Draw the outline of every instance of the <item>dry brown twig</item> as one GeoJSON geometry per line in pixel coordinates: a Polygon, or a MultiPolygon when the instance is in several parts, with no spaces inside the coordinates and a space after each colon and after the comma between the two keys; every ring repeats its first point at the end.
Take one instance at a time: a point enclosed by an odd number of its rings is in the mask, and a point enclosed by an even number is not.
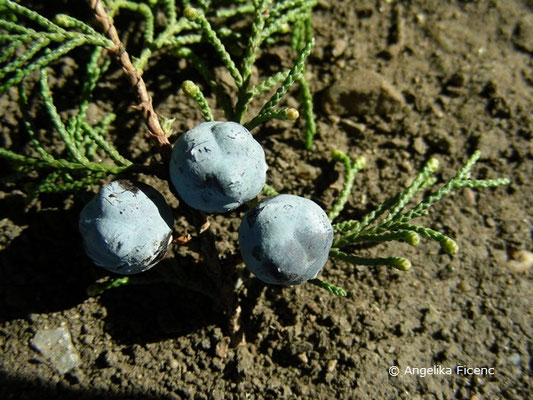
{"type": "Polygon", "coordinates": [[[129,79],[131,83],[136,89],[140,104],[132,108],[141,111],[146,122],[150,134],[156,138],[161,146],[170,147],[169,136],[163,129],[160,123],[158,116],[153,107],[151,95],[148,92],[144,81],[142,78],[142,72],[135,68],[131,61],[130,57],[120,39],[111,19],[105,10],[100,0],[89,0],[90,6],[94,13],[96,19],[102,26],[107,36],[111,39],[115,46],[107,50],[115,54],[122,66],[124,72],[129,79]]]}

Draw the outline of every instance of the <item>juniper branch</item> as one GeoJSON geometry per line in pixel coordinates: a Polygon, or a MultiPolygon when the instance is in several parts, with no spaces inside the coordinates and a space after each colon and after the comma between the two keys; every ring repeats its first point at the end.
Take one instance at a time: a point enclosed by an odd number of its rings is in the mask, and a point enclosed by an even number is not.
{"type": "Polygon", "coordinates": [[[395,231],[400,230],[408,230],[427,238],[437,241],[445,252],[452,255],[456,254],[458,250],[457,244],[450,238],[443,234],[432,229],[411,224],[405,223],[399,223],[391,226],[388,228],[395,231]]]}
{"type": "Polygon", "coordinates": [[[242,65],[242,83],[239,88],[239,100],[236,106],[235,116],[238,122],[241,121],[246,111],[248,105],[254,93],[249,88],[250,79],[253,65],[256,59],[258,50],[262,40],[262,36],[261,34],[264,28],[266,17],[265,13],[272,0],[261,0],[258,4],[255,13],[255,18],[251,28],[251,32],[245,52],[242,65]]]}
{"type": "Polygon", "coordinates": [[[365,166],[366,162],[365,157],[360,157],[352,162],[348,156],[339,150],[334,150],[332,156],[334,160],[343,163],[345,172],[343,188],[331,210],[328,214],[328,218],[332,221],[338,216],[343,209],[350,196],[356,174],[365,166]]]}
{"type": "Polygon", "coordinates": [[[337,296],[344,297],[346,297],[347,294],[345,290],[341,288],[324,281],[321,280],[317,278],[313,279],[308,281],[308,282],[314,285],[326,290],[331,293],[337,296]]]}
{"type": "Polygon", "coordinates": [[[301,101],[303,108],[303,113],[305,124],[305,146],[307,150],[311,150],[314,138],[316,134],[317,130],[313,108],[313,100],[308,81],[305,77],[305,73],[301,73],[303,74],[298,78],[298,82],[300,86],[301,94],[301,101]]]}
{"type": "Polygon", "coordinates": [[[185,47],[182,47],[176,50],[177,55],[188,59],[213,91],[217,99],[218,104],[222,107],[228,120],[234,120],[234,114],[231,102],[228,96],[220,87],[217,83],[212,73],[202,60],[189,48],[185,47]]]}
{"type": "Polygon", "coordinates": [[[85,44],[84,40],[80,38],[76,39],[73,39],[63,44],[52,51],[48,51],[42,56],[35,60],[24,68],[17,69],[13,76],[1,85],[0,86],[0,93],[1,93],[18,84],[27,76],[32,72],[43,68],[75,48],[85,44]]]}
{"type": "Polygon", "coordinates": [[[257,116],[244,126],[257,126],[264,117],[269,114],[280,101],[294,82],[301,74],[304,64],[314,45],[314,38],[306,46],[300,54],[295,64],[287,76],[283,83],[278,89],[267,103],[263,107],[257,116]]]}
{"type": "Polygon", "coordinates": [[[254,129],[261,124],[265,122],[273,119],[284,120],[289,120],[293,121],[299,118],[299,114],[296,109],[288,107],[270,111],[267,113],[263,113],[259,115],[251,121],[244,125],[250,131],[254,129]]]}
{"type": "Polygon", "coordinates": [[[194,100],[199,106],[201,110],[206,121],[213,121],[213,116],[210,108],[205,97],[199,87],[193,82],[189,80],[185,80],[182,85],[182,90],[194,100]]]}
{"type": "Polygon", "coordinates": [[[66,146],[67,150],[75,162],[82,164],[89,163],[85,156],[81,153],[77,143],[73,139],[63,124],[52,99],[52,94],[48,82],[47,71],[44,69],[40,71],[40,89],[44,104],[51,119],[53,125],[66,146]]]}
{"type": "Polygon", "coordinates": [[[422,186],[427,180],[430,176],[436,172],[439,166],[438,159],[431,159],[425,164],[420,172],[408,188],[401,192],[395,204],[391,209],[389,213],[383,222],[385,224],[394,219],[404,208],[414,195],[422,186]]]}
{"type": "Polygon", "coordinates": [[[384,213],[388,210],[394,207],[394,217],[402,210],[416,192],[428,186],[428,182],[432,179],[432,175],[438,167],[438,162],[436,159],[432,159],[427,162],[409,187],[400,193],[393,196],[386,200],[375,209],[364,216],[360,223],[355,226],[352,233],[356,231],[361,231],[380,217],[384,213]]]}
{"type": "Polygon", "coordinates": [[[0,79],[2,79],[7,75],[22,68],[31,58],[50,43],[50,40],[46,38],[40,38],[35,41],[26,52],[19,57],[16,58],[8,64],[4,66],[0,69],[0,79]]]}
{"type": "MultiPolygon", "coordinates": [[[[381,233],[357,233],[350,235],[343,236],[342,238],[335,240],[332,247],[337,248],[363,242],[375,242],[375,243],[398,240],[403,241],[413,246],[418,246],[420,239],[416,232],[421,233],[417,230],[414,232],[406,230],[410,228],[404,227],[403,230],[393,230],[389,232],[381,233]]],[[[425,234],[426,238],[431,236],[425,234]]],[[[398,229],[402,229],[400,226],[398,229]]]]}
{"type": "Polygon", "coordinates": [[[263,37],[269,37],[278,32],[283,31],[283,27],[292,22],[306,18],[310,11],[316,4],[315,0],[306,0],[302,1],[290,1],[280,2],[278,7],[273,7],[270,13],[270,17],[263,32],[263,37]],[[279,9],[279,13],[275,11],[279,9]]]}
{"type": "Polygon", "coordinates": [[[480,152],[476,151],[467,161],[463,167],[458,171],[456,175],[443,186],[435,192],[431,194],[412,209],[401,216],[394,222],[406,222],[414,218],[426,215],[430,207],[454,189],[463,187],[462,185],[468,182],[465,187],[471,187],[471,188],[496,186],[508,184],[510,181],[506,178],[490,181],[483,181],[478,185],[475,180],[469,180],[471,169],[480,156],[480,152]]]}
{"type": "Polygon", "coordinates": [[[44,193],[54,193],[83,190],[88,186],[104,178],[108,174],[104,173],[95,173],[67,182],[56,182],[60,175],[57,170],[48,175],[51,179],[45,180],[39,184],[31,194],[34,198],[44,193]]]}
{"type": "Polygon", "coordinates": [[[224,9],[220,9],[215,11],[215,16],[218,18],[229,18],[254,12],[256,8],[253,4],[244,4],[234,8],[224,9]]]}
{"type": "Polygon", "coordinates": [[[280,71],[268,77],[258,84],[251,89],[252,94],[254,97],[259,95],[273,88],[274,86],[287,79],[287,77],[291,71],[290,69],[285,69],[287,70],[280,71]]]}
{"type": "MultiPolygon", "coordinates": [[[[409,223],[410,220],[427,214],[430,207],[453,190],[465,187],[480,188],[499,186],[510,183],[507,178],[483,180],[470,180],[471,169],[480,156],[479,152],[475,152],[453,178],[440,188],[426,197],[410,210],[401,214],[401,212],[412,198],[416,192],[434,183],[433,175],[438,165],[436,160],[431,160],[426,164],[410,186],[399,194],[390,198],[375,210],[367,214],[359,224],[355,221],[346,221],[334,226],[335,232],[341,232],[342,236],[334,241],[334,248],[364,241],[403,240],[409,242],[409,238],[405,231],[416,234],[411,238],[418,242],[418,235],[437,241],[445,252],[452,255],[457,253],[459,247],[451,238],[434,230],[409,223]],[[390,213],[382,222],[371,228],[366,228],[388,209],[390,213]]],[[[343,253],[333,249],[331,254],[349,261],[343,253]]],[[[351,258],[351,262],[358,261],[351,258]]]]}
{"type": "Polygon", "coordinates": [[[28,98],[25,90],[22,84],[19,84],[18,88],[20,109],[22,110],[23,116],[22,120],[30,138],[30,141],[32,145],[44,161],[51,162],[54,160],[54,157],[50,154],[43,148],[38,140],[31,122],[30,118],[28,114],[28,98]]]}
{"type": "Polygon", "coordinates": [[[212,44],[212,45],[221,58],[223,63],[230,73],[235,82],[238,87],[242,86],[243,80],[242,76],[231,57],[220,40],[202,11],[189,7],[184,10],[184,16],[190,20],[198,23],[200,26],[204,34],[207,41],[212,44]]]}
{"type": "Polygon", "coordinates": [[[81,124],[81,127],[86,134],[91,138],[94,143],[104,151],[117,165],[127,167],[131,166],[132,162],[123,157],[113,145],[104,139],[104,138],[97,130],[90,126],[87,122],[83,121],[81,124]]]}
{"type": "Polygon", "coordinates": [[[141,172],[145,170],[144,166],[134,165],[127,167],[123,167],[93,162],[82,163],[74,162],[64,159],[55,159],[47,161],[41,160],[36,158],[15,153],[9,150],[0,147],[0,156],[7,159],[20,164],[30,165],[35,168],[80,171],[85,170],[97,172],[104,172],[107,174],[118,174],[128,170],[141,172]]]}

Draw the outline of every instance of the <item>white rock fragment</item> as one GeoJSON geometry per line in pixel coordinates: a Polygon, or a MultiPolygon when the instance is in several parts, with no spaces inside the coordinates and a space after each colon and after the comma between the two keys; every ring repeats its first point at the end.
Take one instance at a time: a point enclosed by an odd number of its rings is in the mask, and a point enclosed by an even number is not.
{"type": "Polygon", "coordinates": [[[533,267],[533,253],[529,251],[525,250],[519,250],[514,253],[509,261],[505,265],[507,269],[514,273],[525,273],[533,267]]]}
{"type": "Polygon", "coordinates": [[[521,356],[520,354],[515,352],[516,353],[514,353],[508,357],[508,361],[514,365],[516,366],[520,366],[521,362],[521,356]]]}
{"type": "Polygon", "coordinates": [[[64,326],[56,329],[42,329],[37,332],[31,342],[32,346],[42,354],[59,373],[64,374],[79,366],[81,363],[80,356],[72,343],[69,331],[64,326]]]}

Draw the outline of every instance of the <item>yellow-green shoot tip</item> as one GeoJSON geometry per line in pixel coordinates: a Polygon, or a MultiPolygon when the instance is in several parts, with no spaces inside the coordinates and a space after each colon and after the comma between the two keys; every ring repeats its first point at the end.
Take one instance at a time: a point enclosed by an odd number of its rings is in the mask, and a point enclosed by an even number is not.
{"type": "Polygon", "coordinates": [[[402,271],[408,271],[411,267],[411,263],[409,260],[402,257],[396,257],[391,265],[395,268],[402,271]]]}
{"type": "Polygon", "coordinates": [[[428,162],[428,164],[427,164],[431,171],[433,172],[437,171],[439,167],[439,163],[438,159],[434,158],[431,158],[428,162]]]}
{"type": "Polygon", "coordinates": [[[457,254],[459,248],[455,241],[451,239],[447,238],[447,239],[441,242],[440,244],[442,249],[448,254],[453,255],[457,254]]]}
{"type": "Polygon", "coordinates": [[[286,112],[287,117],[288,119],[293,121],[299,118],[299,113],[297,109],[293,108],[288,108],[286,112]]]}
{"type": "Polygon", "coordinates": [[[182,83],[182,88],[185,93],[191,96],[193,96],[197,94],[199,90],[199,87],[193,82],[189,80],[187,80],[182,83]]]}
{"type": "Polygon", "coordinates": [[[192,7],[186,7],[183,12],[183,14],[187,19],[191,20],[191,21],[196,19],[199,13],[197,9],[192,7]]]}

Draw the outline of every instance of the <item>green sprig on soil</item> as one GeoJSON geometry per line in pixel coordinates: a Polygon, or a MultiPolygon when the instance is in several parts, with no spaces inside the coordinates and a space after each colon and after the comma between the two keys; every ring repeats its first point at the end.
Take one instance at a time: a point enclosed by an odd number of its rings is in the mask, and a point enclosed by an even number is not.
{"type": "MultiPolygon", "coordinates": [[[[217,101],[224,111],[227,119],[242,123],[251,102],[255,99],[279,85],[276,91],[264,105],[257,115],[244,124],[250,131],[269,120],[276,119],[295,120],[299,115],[287,108],[276,108],[294,83],[299,83],[305,87],[302,104],[306,121],[314,127],[314,117],[308,110],[312,105],[311,96],[305,76],[305,63],[315,42],[311,34],[298,41],[300,47],[295,48],[297,56],[292,68],[278,72],[265,78],[255,85],[251,84],[253,67],[259,56],[260,46],[269,44],[269,39],[287,32],[286,26],[290,23],[296,25],[305,19],[310,21],[310,12],[316,1],[296,1],[288,0],[275,3],[267,0],[255,2],[253,6],[240,7],[233,13],[219,11],[214,14],[218,17],[240,15],[246,13],[253,13],[254,19],[251,25],[251,32],[243,45],[245,49],[241,62],[237,62],[223,41],[223,29],[215,27],[209,20],[208,12],[190,7],[184,8],[184,16],[190,21],[197,24],[203,35],[204,40],[211,45],[230,75],[237,90],[237,98],[233,103],[229,95],[223,91],[201,58],[190,48],[185,46],[175,50],[177,54],[188,59],[215,93],[217,101]]],[[[204,115],[206,115],[205,107],[198,103],[204,115]]]]}
{"type": "Polygon", "coordinates": [[[10,0],[0,0],[0,45],[7,45],[0,61],[0,93],[4,92],[10,88],[20,83],[34,71],[42,69],[77,47],[88,45],[106,48],[113,48],[113,42],[81,21],[62,15],[57,16],[54,22],[31,10],[10,0]],[[26,24],[32,24],[39,29],[31,28],[26,24]]]}
{"type": "MultiPolygon", "coordinates": [[[[314,137],[317,131],[313,106],[313,99],[308,81],[306,78],[306,71],[304,66],[297,80],[300,86],[300,100],[302,104],[305,123],[305,146],[307,150],[311,150],[313,143],[314,137]]],[[[291,46],[298,52],[304,51],[305,44],[310,42],[313,38],[313,35],[311,19],[311,8],[309,8],[306,13],[304,18],[298,20],[295,24],[291,41],[291,46]]]]}
{"type": "Polygon", "coordinates": [[[346,297],[347,294],[345,290],[341,288],[316,278],[311,280],[308,282],[323,289],[337,296],[342,297],[346,297]]]}
{"type": "MultiPolygon", "coordinates": [[[[12,0],[0,0],[0,44],[2,51],[0,58],[0,93],[18,87],[24,124],[29,135],[30,141],[38,156],[20,154],[8,149],[0,149],[0,157],[10,159],[20,172],[23,165],[35,167],[46,172],[41,185],[37,184],[34,194],[53,191],[64,191],[81,189],[112,174],[147,169],[134,164],[119,153],[107,136],[116,117],[112,112],[94,125],[87,120],[87,112],[97,85],[110,66],[112,53],[118,54],[122,60],[126,52],[121,43],[111,36],[99,32],[87,23],[61,13],[51,20],[12,0]],[[59,60],[76,48],[84,46],[91,51],[80,95],[80,102],[75,115],[63,121],[55,105],[53,91],[49,85],[47,68],[52,69],[59,60]],[[37,71],[39,76],[38,90],[56,136],[64,143],[64,152],[52,155],[35,133],[28,110],[31,106],[25,91],[32,88],[37,71]],[[101,162],[98,158],[103,152],[110,162],[101,162]]],[[[295,81],[305,86],[304,65],[313,45],[312,34],[300,37],[293,67],[266,77],[255,85],[250,84],[253,68],[262,48],[289,32],[288,25],[300,26],[310,23],[310,13],[316,2],[308,0],[260,1],[225,8],[211,9],[210,2],[200,1],[196,9],[190,1],[183,2],[182,10],[174,0],[147,1],[109,0],[101,2],[111,23],[124,9],[136,16],[143,29],[140,47],[129,68],[123,66],[132,83],[139,81],[153,59],[163,51],[187,60],[202,76],[205,86],[215,94],[218,106],[222,108],[228,120],[241,122],[251,102],[275,89],[274,93],[257,114],[245,124],[251,130],[272,119],[297,120],[299,112],[292,108],[278,106],[295,81]],[[216,80],[198,44],[207,43],[212,47],[231,76],[237,89],[237,97],[233,99],[216,80]],[[253,17],[250,27],[251,34],[245,34],[247,28],[231,29],[231,19],[245,18],[253,17]],[[245,49],[243,57],[233,54],[234,40],[239,40],[245,49]],[[155,20],[156,13],[162,13],[166,18],[155,20]]],[[[200,107],[205,120],[213,120],[213,111],[199,85],[188,80],[182,83],[183,89],[200,107]]],[[[155,115],[156,121],[160,120],[164,133],[150,131],[151,135],[163,137],[160,143],[166,142],[172,119],[155,115]]],[[[136,108],[144,113],[145,119],[155,112],[142,104],[136,108]]],[[[303,102],[306,121],[310,117],[305,105],[307,100],[303,102]]],[[[143,102],[151,101],[150,96],[145,96],[143,102]]],[[[99,2],[89,1],[92,8],[99,2]]]]}
{"type": "Polygon", "coordinates": [[[206,121],[213,121],[213,116],[211,110],[208,104],[206,99],[198,86],[192,81],[188,80],[183,82],[182,86],[182,90],[188,95],[197,103],[201,110],[206,121]]]}
{"type": "MultiPolygon", "coordinates": [[[[440,232],[409,222],[413,219],[427,215],[433,205],[454,190],[465,188],[479,189],[507,185],[510,181],[506,178],[482,180],[471,179],[471,169],[480,157],[480,152],[476,151],[450,180],[439,188],[431,192],[421,201],[406,212],[406,207],[416,194],[435,185],[436,180],[433,174],[437,171],[439,164],[436,159],[431,159],[426,163],[410,185],[403,191],[385,201],[375,209],[367,214],[360,220],[349,220],[337,223],[332,226],[337,234],[330,252],[331,256],[356,265],[387,265],[402,270],[408,270],[411,265],[407,259],[400,257],[378,258],[365,258],[354,256],[340,249],[362,243],[376,243],[390,241],[401,241],[413,246],[418,246],[421,236],[438,242],[444,252],[452,255],[457,253],[459,247],[452,239],[440,232]]],[[[338,216],[344,206],[352,187],[354,176],[354,170],[358,170],[357,159],[353,162],[342,152],[336,151],[333,155],[334,159],[343,162],[345,169],[344,186],[329,215],[331,220],[338,216]]]]}
{"type": "Polygon", "coordinates": [[[39,92],[51,123],[64,145],[64,150],[57,156],[46,149],[39,139],[28,111],[29,106],[27,94],[23,84],[18,85],[19,104],[23,114],[23,122],[29,137],[31,145],[39,156],[28,156],[16,153],[7,149],[0,148],[0,156],[8,159],[19,166],[31,166],[46,176],[38,183],[32,191],[33,197],[43,193],[81,190],[110,174],[118,174],[128,170],[143,170],[142,166],[136,165],[122,156],[110,142],[105,139],[110,122],[114,119],[114,115],[110,114],[94,126],[87,123],[87,99],[94,87],[100,73],[94,62],[89,62],[87,70],[88,79],[85,83],[83,90],[83,99],[76,113],[65,122],[61,118],[53,100],[53,95],[48,82],[48,73],[46,69],[40,70],[39,79],[39,92]],[[95,149],[101,149],[109,158],[112,163],[104,163],[96,159],[95,149]]]}

